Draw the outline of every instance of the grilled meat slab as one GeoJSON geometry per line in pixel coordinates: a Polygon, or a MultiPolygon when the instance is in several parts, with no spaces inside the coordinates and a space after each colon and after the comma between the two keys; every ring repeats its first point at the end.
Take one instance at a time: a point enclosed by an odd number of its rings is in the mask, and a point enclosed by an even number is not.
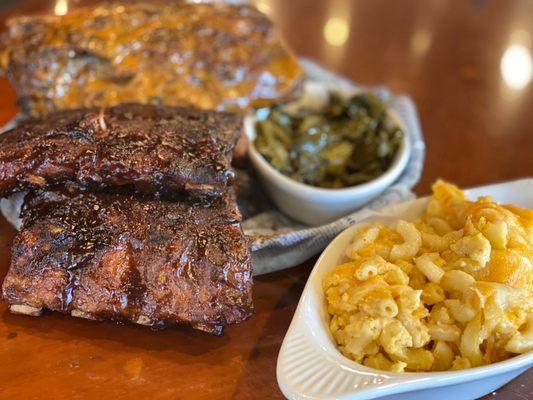
{"type": "Polygon", "coordinates": [[[206,109],[241,109],[253,104],[278,99],[290,93],[301,80],[303,74],[296,59],[281,41],[269,19],[250,5],[196,4],[189,2],[159,2],[111,4],[71,10],[66,16],[30,16],[11,19],[0,47],[0,63],[16,90],[19,103],[25,112],[35,116],[55,110],[89,107],[103,107],[130,102],[193,106],[206,109]]]}
{"type": "Polygon", "coordinates": [[[14,240],[11,265],[2,287],[4,299],[9,303],[12,312],[39,315],[44,308],[90,319],[127,321],[154,326],[186,324],[203,331],[219,334],[225,325],[242,321],[253,313],[250,255],[247,241],[239,225],[240,215],[232,193],[220,198],[210,205],[147,199],[119,193],[102,193],[94,194],[63,191],[59,192],[38,191],[28,194],[22,211],[23,227],[14,240]]]}
{"type": "Polygon", "coordinates": [[[55,112],[42,119],[30,119],[12,130],[0,135],[0,196],[5,197],[13,192],[33,188],[43,188],[66,181],[75,181],[85,186],[99,187],[112,186],[132,186],[140,192],[173,194],[183,192],[191,193],[198,196],[217,196],[223,193],[231,183],[234,175],[231,166],[232,153],[241,130],[241,120],[232,114],[187,108],[133,104],[124,104],[104,109],[74,110],[55,112]]]}

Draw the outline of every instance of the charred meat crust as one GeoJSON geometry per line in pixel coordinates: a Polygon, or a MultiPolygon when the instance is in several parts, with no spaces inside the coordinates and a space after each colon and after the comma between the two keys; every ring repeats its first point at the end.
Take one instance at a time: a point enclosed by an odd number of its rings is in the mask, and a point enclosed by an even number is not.
{"type": "Polygon", "coordinates": [[[128,321],[145,325],[158,326],[185,324],[204,331],[219,334],[226,325],[243,321],[253,313],[251,260],[247,241],[239,224],[240,216],[232,192],[208,205],[187,200],[173,202],[115,193],[84,193],[64,191],[38,191],[28,194],[22,211],[23,227],[14,240],[11,266],[2,288],[3,296],[15,312],[37,314],[36,310],[48,309],[90,319],[128,321]]]}
{"type": "Polygon", "coordinates": [[[86,187],[133,186],[138,192],[164,194],[188,193],[200,197],[213,197],[221,195],[232,182],[234,174],[231,168],[232,152],[241,132],[241,119],[233,114],[187,108],[130,104],[123,104],[114,107],[99,109],[60,111],[41,119],[26,120],[14,129],[0,135],[0,196],[5,197],[16,191],[34,188],[44,188],[67,181],[74,181],[86,187]]]}

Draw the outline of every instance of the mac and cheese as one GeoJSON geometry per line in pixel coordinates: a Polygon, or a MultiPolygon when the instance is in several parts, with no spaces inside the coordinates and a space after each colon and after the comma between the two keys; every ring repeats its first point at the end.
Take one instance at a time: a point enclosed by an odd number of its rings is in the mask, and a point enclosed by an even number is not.
{"type": "Polygon", "coordinates": [[[330,317],[330,330],[341,352],[348,357],[369,367],[392,371],[427,371],[463,369],[496,362],[533,349],[533,211],[513,206],[500,205],[487,196],[474,201],[468,200],[459,188],[439,180],[433,187],[433,194],[422,217],[410,222],[401,220],[391,227],[377,222],[359,228],[346,252],[349,261],[334,268],[323,281],[330,317]]]}

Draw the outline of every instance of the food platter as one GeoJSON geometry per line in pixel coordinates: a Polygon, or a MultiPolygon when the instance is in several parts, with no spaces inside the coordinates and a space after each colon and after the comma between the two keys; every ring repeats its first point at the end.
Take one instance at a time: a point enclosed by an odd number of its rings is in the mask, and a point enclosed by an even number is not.
{"type": "MultiPolygon", "coordinates": [[[[475,189],[471,193],[495,196],[468,200],[457,186],[437,180],[431,198],[414,200],[412,190],[422,175],[425,147],[415,105],[409,97],[392,93],[384,87],[361,87],[307,59],[296,58],[266,16],[250,5],[213,2],[102,4],[63,15],[13,18],[3,39],[0,71],[10,78],[23,114],[12,119],[0,136],[0,210],[17,232],[5,227],[12,257],[1,290],[9,313],[4,322],[10,340],[19,334],[17,313],[23,321],[55,312],[51,323],[57,323],[58,313],[90,321],[71,322],[72,326],[98,326],[95,321],[108,321],[107,333],[125,323],[124,332],[136,332],[131,324],[149,326],[154,336],[165,337],[158,329],[167,327],[167,337],[182,336],[225,354],[224,341],[204,340],[201,332],[219,336],[236,324],[255,328],[254,303],[264,301],[254,288],[254,278],[296,266],[326,249],[313,269],[279,355],[276,379],[287,398],[374,398],[382,395],[403,398],[450,395],[466,399],[488,393],[528,369],[532,365],[533,305],[531,179],[475,189]]],[[[143,357],[128,358],[122,371],[133,380],[140,379],[143,357]]],[[[47,317],[20,326],[47,327],[47,317]]],[[[7,341],[6,348],[11,357],[21,344],[7,341]]],[[[136,340],[129,337],[115,349],[136,340]]],[[[152,365],[166,365],[148,356],[152,365]]]]}
{"type": "MultiPolygon", "coordinates": [[[[243,195],[240,201],[241,209],[250,209],[243,223],[243,228],[252,240],[251,247],[254,257],[253,268],[256,275],[264,274],[295,266],[320,252],[335,235],[358,220],[358,211],[353,212],[349,215],[326,224],[310,227],[289,218],[273,205],[266,192],[256,185],[256,176],[249,165],[248,169],[238,171],[242,178],[236,182],[242,186],[243,195]]],[[[414,197],[411,190],[418,181],[422,172],[425,154],[425,146],[415,105],[409,97],[404,95],[394,95],[384,88],[374,88],[374,92],[387,101],[403,125],[410,140],[409,144],[410,156],[401,176],[380,195],[364,206],[378,208],[414,197]]],[[[300,62],[305,71],[307,81],[319,82],[341,91],[348,92],[365,89],[307,59],[301,59],[300,62]]],[[[23,198],[18,195],[9,202],[2,200],[0,204],[7,219],[17,226],[17,216],[23,198]]],[[[2,129],[4,131],[14,126],[19,117],[16,117],[2,129]]]]}

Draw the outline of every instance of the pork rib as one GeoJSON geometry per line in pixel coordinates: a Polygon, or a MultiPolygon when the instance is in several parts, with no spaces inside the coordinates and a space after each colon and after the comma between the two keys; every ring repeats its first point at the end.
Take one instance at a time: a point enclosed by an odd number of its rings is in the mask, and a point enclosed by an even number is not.
{"type": "Polygon", "coordinates": [[[291,94],[301,81],[303,73],[296,59],[283,43],[270,20],[252,6],[181,1],[148,1],[113,3],[70,10],[65,16],[47,15],[17,17],[7,22],[8,28],[0,45],[0,63],[16,90],[18,100],[24,112],[37,116],[56,110],[89,107],[105,107],[127,102],[192,106],[201,108],[230,110],[247,108],[251,105],[274,101],[291,94]]]}
{"type": "Polygon", "coordinates": [[[63,190],[53,192],[39,191],[28,194],[22,211],[23,225],[14,241],[11,265],[2,287],[3,297],[9,303],[12,312],[36,315],[46,309],[92,319],[125,321],[154,326],[186,324],[203,331],[219,334],[226,325],[241,322],[253,313],[251,264],[247,241],[239,225],[240,215],[231,193],[210,204],[157,200],[117,193],[85,193],[63,190]]]}
{"type": "Polygon", "coordinates": [[[75,181],[85,186],[101,187],[114,186],[132,186],[140,192],[172,194],[186,192],[200,196],[220,196],[232,182],[234,174],[231,168],[232,153],[241,130],[241,119],[233,114],[187,108],[133,104],[123,104],[105,109],[74,110],[55,112],[42,119],[30,119],[0,136],[0,196],[5,197],[13,192],[33,188],[44,188],[67,181],[75,181]]]}

